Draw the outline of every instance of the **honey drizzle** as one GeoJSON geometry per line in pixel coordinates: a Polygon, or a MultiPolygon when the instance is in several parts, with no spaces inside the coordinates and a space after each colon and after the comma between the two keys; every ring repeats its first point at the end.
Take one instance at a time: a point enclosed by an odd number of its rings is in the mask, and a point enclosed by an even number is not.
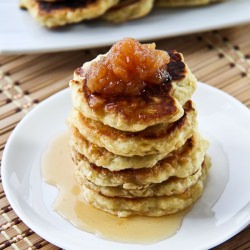
{"type": "Polygon", "coordinates": [[[181,224],[183,218],[187,210],[171,215],[159,217],[133,216],[126,218],[119,218],[115,216],[99,210],[84,202],[80,194],[80,190],[74,178],[74,164],[71,159],[68,146],[69,138],[69,132],[60,135],[52,141],[47,150],[44,154],[42,160],[42,174],[44,179],[47,183],[55,186],[59,189],[59,193],[54,205],[54,210],[76,227],[80,229],[94,234],[107,240],[122,242],[144,244],[150,244],[167,238],[175,234],[178,230],[181,224]]]}

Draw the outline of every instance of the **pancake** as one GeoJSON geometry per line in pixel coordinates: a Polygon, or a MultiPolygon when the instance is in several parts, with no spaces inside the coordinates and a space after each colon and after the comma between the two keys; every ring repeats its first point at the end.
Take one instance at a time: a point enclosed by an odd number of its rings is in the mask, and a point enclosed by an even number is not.
{"type": "Polygon", "coordinates": [[[74,71],[74,79],[69,82],[72,92],[72,100],[74,108],[78,110],[87,117],[94,120],[100,121],[106,125],[113,127],[119,130],[134,132],[140,131],[150,126],[162,123],[170,123],[176,121],[182,116],[184,111],[182,107],[191,97],[196,88],[196,80],[185,63],[182,54],[174,50],[168,52],[170,59],[169,63],[166,65],[170,79],[165,85],[166,90],[151,90],[139,96],[120,96],[104,97],[90,92],[86,84],[86,78],[92,64],[104,60],[103,57],[107,57],[107,54],[99,56],[91,62],[86,63],[81,67],[74,71]]]}
{"type": "MultiPolygon", "coordinates": [[[[97,166],[109,169],[111,171],[117,171],[125,169],[132,169],[149,168],[153,167],[156,163],[167,156],[163,154],[156,155],[136,156],[126,157],[114,154],[110,152],[104,148],[101,148],[94,144],[88,141],[79,133],[78,129],[73,126],[71,126],[70,130],[71,132],[70,147],[74,150],[83,155],[87,158],[89,162],[94,164],[97,166]]],[[[189,156],[196,151],[200,151],[206,144],[207,149],[207,143],[205,143],[205,140],[199,138],[199,136],[195,134],[191,138],[186,141],[184,146],[181,147],[183,148],[176,151],[179,152],[185,150],[185,155],[189,156]],[[189,145],[188,149],[186,145],[189,145]],[[187,148],[188,150],[188,155],[187,152],[187,148]]],[[[175,153],[169,153],[172,155],[175,153]]]]}
{"type": "Polygon", "coordinates": [[[217,2],[220,2],[224,0],[157,0],[156,2],[156,6],[161,7],[181,7],[194,6],[205,5],[217,2]]]}
{"type": "Polygon", "coordinates": [[[55,27],[61,26],[72,23],[76,23],[80,22],[84,20],[92,19],[101,15],[106,12],[107,9],[118,3],[118,0],[83,0],[57,1],[49,2],[34,0],[21,0],[20,5],[21,8],[27,9],[30,13],[42,26],[46,26],[50,28],[55,27]]]}
{"type": "Polygon", "coordinates": [[[119,1],[119,3],[113,7],[108,10],[102,17],[105,20],[110,21],[115,23],[124,22],[130,20],[139,18],[144,16],[148,14],[151,10],[153,8],[154,0],[122,0],[124,1],[119,1]]]}
{"type": "Polygon", "coordinates": [[[93,191],[109,197],[121,197],[130,198],[141,197],[164,196],[169,196],[183,193],[187,189],[193,185],[197,182],[202,173],[202,166],[195,173],[190,176],[183,178],[172,177],[165,181],[161,183],[154,184],[150,184],[144,188],[132,189],[125,189],[121,186],[115,187],[109,187],[99,186],[91,182],[85,177],[81,179],[80,186],[84,185],[85,186],[93,191]]]}
{"type": "Polygon", "coordinates": [[[84,155],[88,160],[88,161],[104,168],[106,168],[112,171],[117,171],[130,168],[136,169],[143,168],[150,168],[154,166],[159,160],[163,159],[167,155],[163,154],[156,154],[143,156],[138,156],[126,157],[114,154],[110,152],[103,147],[102,148],[88,141],[79,133],[78,129],[71,125],[70,129],[71,133],[70,146],[75,149],[79,153],[84,155]]]}
{"type": "Polygon", "coordinates": [[[73,110],[69,119],[70,121],[88,141],[100,147],[103,147],[114,154],[131,157],[136,155],[141,156],[153,154],[167,154],[183,145],[187,139],[191,137],[197,125],[196,116],[196,111],[191,100],[184,105],[185,114],[177,121],[170,124],[161,124],[150,127],[137,133],[120,131],[105,125],[100,122],[89,119],[85,117],[79,112],[77,110],[73,110]]]}
{"type": "Polygon", "coordinates": [[[133,215],[160,216],[171,214],[175,213],[188,207],[194,203],[202,194],[204,186],[205,181],[208,173],[204,170],[203,174],[194,185],[187,189],[181,194],[179,194],[168,196],[159,196],[130,198],[118,197],[108,197],[94,191],[90,189],[83,185],[81,189],[84,199],[95,207],[109,213],[117,215],[119,217],[127,217],[133,215]]]}
{"type": "Polygon", "coordinates": [[[144,188],[153,183],[160,183],[167,180],[171,177],[185,178],[192,175],[198,171],[204,159],[206,151],[208,147],[208,142],[197,135],[195,135],[185,143],[185,145],[157,163],[154,167],[150,168],[134,169],[127,169],[119,171],[109,171],[109,170],[95,165],[91,163],[82,155],[71,149],[72,158],[76,165],[75,175],[81,184],[81,178],[87,178],[91,182],[99,186],[104,186],[108,187],[121,186],[125,189],[133,189],[144,188]]]}

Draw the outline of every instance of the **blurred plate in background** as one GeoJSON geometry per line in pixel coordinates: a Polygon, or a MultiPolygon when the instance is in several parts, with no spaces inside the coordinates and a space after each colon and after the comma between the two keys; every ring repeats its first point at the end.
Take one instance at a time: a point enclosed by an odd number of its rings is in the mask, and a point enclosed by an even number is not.
{"type": "Polygon", "coordinates": [[[133,37],[142,40],[149,40],[214,29],[250,22],[250,0],[228,0],[221,3],[193,8],[175,9],[158,9],[153,11],[150,15],[138,20],[116,25],[102,21],[93,21],[69,26],[55,30],[50,30],[43,28],[25,11],[20,10],[18,6],[20,0],[0,0],[0,53],[25,53],[44,52],[72,50],[90,48],[101,46],[110,45],[116,41],[125,37],[133,37]]]}

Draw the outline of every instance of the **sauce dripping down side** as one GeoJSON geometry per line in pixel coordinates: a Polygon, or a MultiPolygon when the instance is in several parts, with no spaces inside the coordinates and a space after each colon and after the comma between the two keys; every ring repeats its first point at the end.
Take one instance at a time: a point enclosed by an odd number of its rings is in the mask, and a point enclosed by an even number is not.
{"type": "Polygon", "coordinates": [[[74,178],[74,164],[71,159],[68,146],[69,138],[69,132],[60,135],[51,142],[47,150],[44,154],[42,160],[42,175],[46,183],[56,186],[60,191],[54,204],[54,210],[76,227],[80,229],[96,235],[102,238],[113,241],[131,243],[148,244],[156,242],[167,238],[175,234],[178,230],[181,224],[183,218],[187,210],[178,213],[173,215],[158,217],[134,216],[126,218],[119,218],[104,212],[93,207],[86,202],[84,202],[80,194],[80,189],[74,178]]]}

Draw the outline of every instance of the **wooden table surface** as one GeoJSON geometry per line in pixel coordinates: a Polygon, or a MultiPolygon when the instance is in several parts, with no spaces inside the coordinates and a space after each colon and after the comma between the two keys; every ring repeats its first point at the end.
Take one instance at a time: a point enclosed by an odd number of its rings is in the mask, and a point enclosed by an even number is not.
{"type": "MultiPolygon", "coordinates": [[[[69,81],[72,77],[73,70],[84,62],[93,58],[98,54],[106,52],[107,48],[99,48],[101,49],[86,50],[49,54],[0,56],[0,156],[1,158],[5,144],[11,132],[26,113],[40,102],[49,96],[67,87],[69,81]]],[[[165,39],[157,41],[157,48],[166,49],[174,48],[183,53],[186,61],[193,72],[199,80],[216,87],[228,93],[236,98],[250,108],[250,24],[236,27],[174,38],[165,39]]],[[[0,249],[58,249],[29,229],[15,213],[10,206],[3,190],[2,185],[0,185],[0,208],[1,212],[0,221],[1,230],[0,241],[0,249]]],[[[229,240],[214,248],[216,250],[222,249],[229,250],[240,249],[238,250],[250,249],[250,226],[229,240]]]]}

